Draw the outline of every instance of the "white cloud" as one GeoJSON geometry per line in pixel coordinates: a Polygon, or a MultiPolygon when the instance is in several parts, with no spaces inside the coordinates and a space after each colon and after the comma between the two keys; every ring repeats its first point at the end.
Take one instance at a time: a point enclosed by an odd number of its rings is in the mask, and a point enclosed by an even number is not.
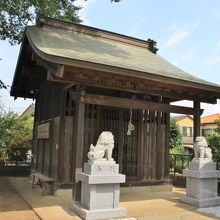
{"type": "Polygon", "coordinates": [[[177,29],[178,28],[178,24],[175,22],[173,23],[172,23],[168,29],[169,31],[173,31],[177,29]]]}
{"type": "Polygon", "coordinates": [[[210,65],[219,64],[220,64],[220,56],[218,56],[214,58],[209,62],[210,65]]]}
{"type": "Polygon", "coordinates": [[[165,44],[166,47],[170,47],[175,45],[177,44],[188,37],[190,34],[191,33],[187,30],[183,28],[175,31],[174,32],[170,37],[165,44]]]}
{"type": "Polygon", "coordinates": [[[189,37],[192,31],[196,29],[200,26],[201,26],[201,22],[191,22],[193,23],[186,24],[181,26],[175,23],[172,24],[168,29],[173,32],[169,38],[165,43],[165,47],[171,47],[176,45],[185,39],[189,37]]]}
{"type": "Polygon", "coordinates": [[[202,23],[198,21],[197,21],[195,22],[194,22],[188,25],[188,27],[192,30],[196,29],[202,25],[202,23]]]}
{"type": "Polygon", "coordinates": [[[187,52],[187,53],[183,55],[183,59],[187,61],[189,61],[193,59],[194,58],[194,54],[193,51],[191,51],[187,52]]]}
{"type": "Polygon", "coordinates": [[[218,9],[213,10],[210,17],[210,20],[214,22],[220,19],[220,8],[216,8],[218,9]]]}
{"type": "Polygon", "coordinates": [[[218,40],[216,45],[219,50],[220,48],[220,40],[218,40]]]}
{"type": "Polygon", "coordinates": [[[75,3],[75,5],[80,6],[83,8],[79,11],[79,15],[82,20],[83,20],[83,24],[89,25],[90,22],[89,21],[87,17],[87,14],[90,6],[96,2],[98,0],[86,0],[88,1],[82,0],[76,0],[75,3]]]}
{"type": "Polygon", "coordinates": [[[134,19],[134,24],[133,22],[132,27],[129,32],[129,35],[139,37],[140,33],[143,31],[143,27],[146,25],[147,21],[148,20],[144,17],[140,16],[136,16],[134,19]]]}

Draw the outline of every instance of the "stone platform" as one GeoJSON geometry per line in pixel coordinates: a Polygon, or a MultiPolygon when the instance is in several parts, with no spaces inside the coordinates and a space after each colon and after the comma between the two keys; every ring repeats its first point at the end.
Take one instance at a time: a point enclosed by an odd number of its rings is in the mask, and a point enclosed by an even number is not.
{"type": "Polygon", "coordinates": [[[186,196],[181,198],[181,201],[195,206],[198,207],[202,207],[215,206],[220,205],[220,197],[217,196],[217,181],[219,176],[220,178],[220,171],[216,170],[216,163],[212,162],[213,161],[199,160],[195,160],[189,163],[189,168],[184,170],[183,171],[183,175],[186,176],[186,196]]]}
{"type": "Polygon", "coordinates": [[[73,210],[79,215],[83,218],[87,220],[120,217],[126,216],[126,209],[119,207],[120,187],[120,183],[125,182],[125,175],[119,174],[119,165],[112,161],[96,161],[92,163],[84,163],[84,172],[78,174],[78,179],[82,182],[81,199],[80,203],[75,203],[73,210]]]}

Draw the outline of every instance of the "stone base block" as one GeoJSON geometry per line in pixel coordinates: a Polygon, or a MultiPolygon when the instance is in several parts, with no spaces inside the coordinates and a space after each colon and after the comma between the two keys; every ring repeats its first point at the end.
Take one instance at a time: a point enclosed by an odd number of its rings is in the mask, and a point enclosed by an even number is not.
{"type": "Polygon", "coordinates": [[[183,175],[187,177],[190,177],[199,179],[210,178],[218,178],[220,176],[220,172],[219,170],[207,171],[197,171],[186,169],[183,170],[183,175]]]}
{"type": "Polygon", "coordinates": [[[206,207],[216,206],[220,205],[220,197],[218,197],[207,199],[197,199],[190,197],[185,196],[180,199],[180,201],[194,206],[197,207],[201,208],[206,207]]]}
{"type": "Polygon", "coordinates": [[[216,163],[211,161],[207,162],[206,160],[195,160],[195,159],[191,162],[189,162],[189,170],[200,171],[212,171],[214,170],[215,172],[216,168],[216,163]]]}
{"type": "Polygon", "coordinates": [[[172,191],[173,185],[169,184],[164,184],[162,185],[145,186],[137,186],[121,187],[120,189],[121,195],[132,194],[141,193],[145,194],[143,193],[161,192],[167,192],[172,191]]]}
{"type": "Polygon", "coordinates": [[[84,163],[84,171],[83,173],[90,175],[115,175],[119,173],[119,165],[114,162],[116,161],[94,161],[93,163],[89,162],[88,163],[84,163]]]}
{"type": "Polygon", "coordinates": [[[127,209],[118,207],[120,208],[108,209],[92,210],[84,209],[86,208],[79,204],[81,203],[76,203],[73,207],[73,211],[81,217],[86,220],[91,220],[111,218],[125,217],[126,215],[126,210],[127,209]]]}

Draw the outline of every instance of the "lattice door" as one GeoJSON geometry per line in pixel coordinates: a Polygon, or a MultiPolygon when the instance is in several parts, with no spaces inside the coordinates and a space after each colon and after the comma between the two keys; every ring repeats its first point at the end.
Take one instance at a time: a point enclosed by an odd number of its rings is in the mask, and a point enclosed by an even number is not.
{"type": "Polygon", "coordinates": [[[113,151],[113,156],[117,163],[119,163],[121,172],[126,175],[127,180],[138,180],[138,159],[139,145],[138,141],[139,127],[139,115],[140,115],[138,111],[133,111],[132,121],[135,127],[135,129],[129,137],[127,134],[128,123],[130,118],[130,111],[122,109],[105,107],[104,106],[88,105],[87,103],[86,108],[85,118],[84,145],[84,161],[88,160],[87,159],[87,152],[88,154],[90,144],[96,144],[97,139],[102,131],[110,131],[113,133],[115,141],[115,147],[113,151]]]}

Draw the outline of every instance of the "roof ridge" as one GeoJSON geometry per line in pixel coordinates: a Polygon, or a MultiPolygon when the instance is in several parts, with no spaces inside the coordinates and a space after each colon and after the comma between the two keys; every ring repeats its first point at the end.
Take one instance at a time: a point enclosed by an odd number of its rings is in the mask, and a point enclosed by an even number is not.
{"type": "Polygon", "coordinates": [[[71,31],[87,34],[98,37],[108,39],[115,41],[121,42],[137,46],[147,49],[153,53],[156,53],[158,49],[156,47],[156,41],[155,41],[151,39],[145,40],[117,33],[97,28],[80,24],[72,22],[48,17],[42,14],[38,14],[36,21],[36,25],[39,26],[43,27],[45,25],[60,28],[71,31]]]}

